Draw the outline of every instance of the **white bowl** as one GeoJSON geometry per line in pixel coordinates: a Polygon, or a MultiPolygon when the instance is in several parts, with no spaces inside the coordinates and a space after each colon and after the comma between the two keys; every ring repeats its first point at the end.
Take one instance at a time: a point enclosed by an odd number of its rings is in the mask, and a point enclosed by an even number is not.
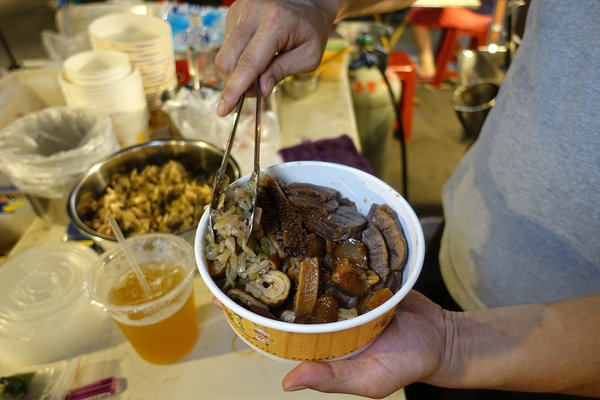
{"type": "Polygon", "coordinates": [[[66,59],[63,63],[63,69],[68,80],[76,84],[83,85],[96,85],[121,79],[131,72],[131,66],[128,55],[122,52],[107,50],[100,50],[96,49],[78,53],[66,59]]]}
{"type": "Polygon", "coordinates": [[[116,49],[121,49],[151,47],[162,44],[160,43],[166,39],[171,40],[171,28],[170,24],[157,17],[145,15],[138,15],[126,13],[119,13],[115,14],[109,14],[96,19],[88,26],[89,34],[93,41],[95,40],[106,43],[116,49]]]}
{"type": "Polygon", "coordinates": [[[71,82],[61,73],[58,78],[60,86],[68,105],[72,107],[87,107],[101,110],[108,113],[127,111],[136,111],[147,107],[144,88],[141,75],[137,68],[122,78],[109,82],[98,84],[79,85],[71,82]]]}
{"type": "MultiPolygon", "coordinates": [[[[284,163],[263,169],[262,171],[286,183],[298,182],[315,184],[334,188],[343,196],[353,201],[362,215],[367,215],[372,203],[387,204],[397,213],[407,240],[409,255],[403,275],[402,287],[388,301],[371,311],[348,320],[324,324],[295,324],[267,318],[256,314],[239,305],[222,292],[210,276],[204,252],[208,231],[208,212],[204,213],[200,221],[195,238],[196,261],[201,276],[212,293],[223,305],[226,318],[238,336],[254,349],[267,356],[280,360],[300,361],[305,360],[330,360],[350,357],[362,351],[381,334],[393,316],[394,309],[415,283],[422,267],[424,255],[424,241],[422,229],[416,214],[402,196],[391,187],[374,176],[357,169],[333,163],[313,161],[301,161],[284,163]]],[[[245,185],[249,177],[249,174],[234,183],[234,185],[245,185]]]]}

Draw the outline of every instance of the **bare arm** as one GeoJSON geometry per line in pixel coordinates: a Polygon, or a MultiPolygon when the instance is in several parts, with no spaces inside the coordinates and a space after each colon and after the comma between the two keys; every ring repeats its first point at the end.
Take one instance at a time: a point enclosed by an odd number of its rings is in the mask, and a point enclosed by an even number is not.
{"type": "Polygon", "coordinates": [[[270,94],[275,84],[287,76],[295,73],[313,70],[318,66],[325,48],[328,37],[335,22],[348,17],[401,9],[414,1],[412,0],[252,0],[236,0],[228,10],[226,34],[225,39],[216,59],[216,67],[225,84],[217,112],[222,117],[233,109],[238,99],[260,76],[262,93],[270,94]]]}
{"type": "Polygon", "coordinates": [[[451,329],[447,336],[451,354],[461,357],[446,357],[439,372],[427,379],[430,383],[451,386],[474,388],[489,388],[520,391],[557,392],[588,396],[600,396],[600,293],[565,301],[509,307],[466,313],[452,314],[451,329]]]}
{"type": "Polygon", "coordinates": [[[394,320],[379,339],[355,359],[325,363],[309,362],[300,364],[283,379],[284,390],[297,390],[307,388],[327,392],[352,393],[375,398],[384,397],[409,384],[417,381],[445,387],[498,389],[516,391],[551,392],[600,397],[600,294],[552,303],[523,305],[463,313],[446,312],[418,293],[411,291],[398,307],[394,320]]]}

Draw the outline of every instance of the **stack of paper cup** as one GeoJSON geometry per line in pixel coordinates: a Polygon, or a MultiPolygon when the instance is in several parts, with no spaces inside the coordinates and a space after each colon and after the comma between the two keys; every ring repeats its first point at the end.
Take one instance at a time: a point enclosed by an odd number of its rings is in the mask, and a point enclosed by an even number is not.
{"type": "Polygon", "coordinates": [[[162,104],[161,97],[162,93],[175,87],[177,83],[171,26],[168,22],[154,16],[130,14],[109,14],[96,19],[89,25],[89,35],[94,48],[101,49],[117,50],[127,54],[133,66],[139,69],[141,74],[147,101],[150,112],[160,109],[162,104]]]}
{"type": "Polygon", "coordinates": [[[111,117],[114,131],[121,146],[127,146],[146,141],[149,116],[149,112],[141,76],[139,69],[133,68],[126,54],[118,51],[100,50],[91,50],[75,54],[64,61],[62,72],[59,77],[59,82],[67,103],[70,107],[82,107],[96,109],[104,112],[111,117]]]}

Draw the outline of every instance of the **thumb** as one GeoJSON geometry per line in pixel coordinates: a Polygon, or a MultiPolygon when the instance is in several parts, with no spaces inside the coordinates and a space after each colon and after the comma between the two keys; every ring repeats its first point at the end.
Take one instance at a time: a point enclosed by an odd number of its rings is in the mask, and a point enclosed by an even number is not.
{"type": "Polygon", "coordinates": [[[347,360],[327,362],[315,362],[311,361],[302,363],[296,367],[285,376],[282,384],[284,391],[294,391],[308,388],[322,392],[331,393],[343,393],[378,398],[384,397],[386,393],[380,390],[379,385],[372,384],[369,374],[369,368],[363,359],[355,359],[353,360],[347,360]]]}

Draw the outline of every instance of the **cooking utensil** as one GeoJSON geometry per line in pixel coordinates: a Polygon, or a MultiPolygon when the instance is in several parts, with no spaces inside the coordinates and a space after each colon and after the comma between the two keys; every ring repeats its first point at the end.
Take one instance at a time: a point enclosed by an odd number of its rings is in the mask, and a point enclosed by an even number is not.
{"type": "Polygon", "coordinates": [[[248,186],[252,191],[251,198],[252,202],[251,209],[251,215],[247,230],[244,237],[243,245],[245,247],[250,237],[253,230],[255,217],[255,213],[259,187],[260,169],[260,144],[261,124],[262,104],[260,84],[260,80],[257,80],[256,106],[255,127],[254,161],[254,170],[248,182],[248,186]]]}
{"type": "Polygon", "coordinates": [[[243,93],[238,101],[234,114],[234,119],[226,147],[225,153],[220,166],[215,175],[209,208],[209,230],[214,240],[213,219],[213,213],[217,210],[217,206],[225,188],[229,185],[229,178],[225,174],[229,160],[238,124],[241,111],[245,97],[245,93],[243,93]]]}

